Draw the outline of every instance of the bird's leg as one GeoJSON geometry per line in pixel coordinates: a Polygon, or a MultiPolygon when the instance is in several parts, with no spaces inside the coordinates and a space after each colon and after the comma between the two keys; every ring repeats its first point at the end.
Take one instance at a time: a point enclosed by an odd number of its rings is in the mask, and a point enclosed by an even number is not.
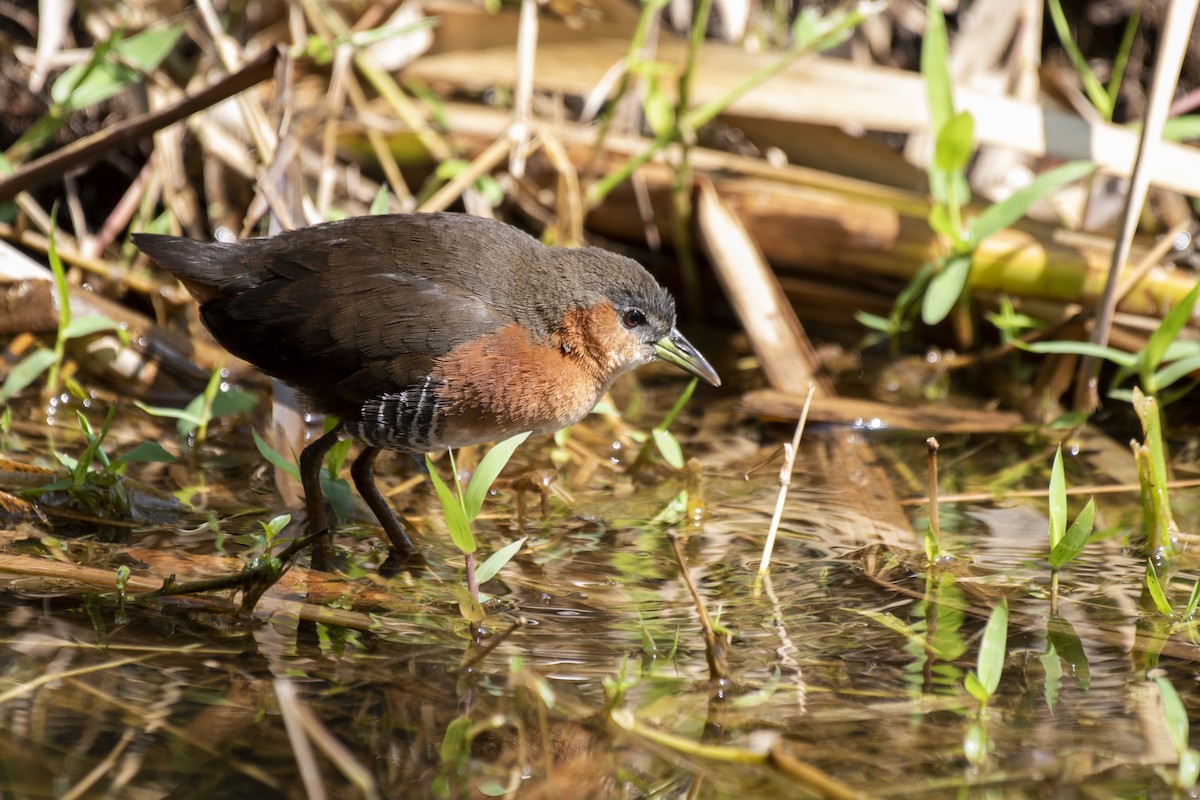
{"type": "Polygon", "coordinates": [[[351,466],[351,475],[359,494],[374,514],[384,530],[391,544],[392,553],[389,560],[407,558],[413,547],[412,542],[404,527],[376,486],[373,474],[373,465],[380,452],[380,447],[366,446],[351,466]]]}
{"type": "Polygon", "coordinates": [[[339,442],[343,434],[343,427],[341,423],[303,449],[300,458],[300,471],[310,532],[314,537],[311,564],[313,569],[328,571],[332,560],[331,531],[327,523],[325,508],[325,499],[320,482],[320,471],[326,455],[332,447],[339,442]]]}

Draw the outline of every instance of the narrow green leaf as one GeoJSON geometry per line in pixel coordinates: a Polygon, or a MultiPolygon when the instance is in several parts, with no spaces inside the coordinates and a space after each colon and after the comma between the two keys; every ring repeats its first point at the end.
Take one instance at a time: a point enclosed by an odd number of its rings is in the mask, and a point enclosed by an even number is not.
{"type": "Polygon", "coordinates": [[[977,668],[978,680],[988,697],[994,695],[1002,675],[1006,654],[1008,618],[1007,603],[1006,599],[1002,599],[992,612],[983,634],[977,659],[977,668]]]}
{"type": "Polygon", "coordinates": [[[1179,762],[1177,772],[1177,781],[1184,790],[1192,792],[1200,775],[1200,752],[1193,748],[1189,748],[1179,755],[1179,762]]]}
{"type": "Polygon", "coordinates": [[[379,188],[370,206],[369,211],[369,215],[381,215],[388,213],[389,203],[389,190],[387,185],[383,184],[379,188]]]}
{"type": "Polygon", "coordinates": [[[1090,174],[1095,171],[1095,165],[1085,161],[1075,161],[1059,166],[1040,175],[1027,186],[1015,192],[1003,201],[993,204],[968,224],[968,240],[972,249],[993,234],[1016,223],[1035,202],[1061,186],[1090,174]]]}
{"type": "Polygon", "coordinates": [[[143,75],[154,70],[171,51],[184,29],[183,22],[173,25],[154,27],[116,43],[98,54],[98,58],[87,64],[74,65],[66,70],[55,82],[51,90],[51,97],[58,104],[72,110],[84,108],[114,96],[126,87],[141,80],[143,75]]]}
{"type": "Polygon", "coordinates": [[[524,537],[505,546],[488,557],[476,570],[476,577],[479,584],[485,583],[493,578],[516,554],[527,539],[524,537]]]}
{"type": "Polygon", "coordinates": [[[176,461],[176,457],[166,450],[158,442],[146,441],[113,459],[118,462],[131,463],[170,463],[176,461]]]}
{"type": "Polygon", "coordinates": [[[936,133],[942,129],[954,113],[951,82],[948,64],[948,39],[945,19],[938,0],[926,0],[926,28],[922,43],[920,66],[925,85],[930,117],[930,131],[936,133]]]}
{"type": "Polygon", "coordinates": [[[1065,533],[1067,525],[1067,499],[1061,445],[1058,448],[1053,462],[1048,492],[1048,506],[1050,553],[1056,549],[1065,533]]]}
{"type": "Polygon", "coordinates": [[[431,459],[426,455],[426,466],[437,495],[452,541],[462,554],[470,554],[476,550],[476,544],[463,504],[459,498],[439,476],[431,459]]]}
{"type": "Polygon", "coordinates": [[[47,369],[55,362],[56,355],[52,350],[45,348],[40,348],[24,358],[13,367],[4,381],[3,386],[0,390],[0,402],[5,402],[31,384],[47,369]]]}
{"type": "Polygon", "coordinates": [[[152,416],[170,418],[182,421],[189,423],[190,427],[197,427],[201,421],[196,414],[188,411],[169,407],[156,407],[147,405],[135,400],[134,404],[141,409],[152,416]]]}
{"type": "Polygon", "coordinates": [[[667,430],[659,428],[654,428],[651,433],[656,446],[660,453],[668,464],[676,469],[683,469],[685,465],[681,446],[676,437],[667,430]]]}
{"type": "Polygon", "coordinates": [[[61,334],[64,338],[69,339],[84,337],[104,330],[120,330],[120,324],[104,316],[95,315],[74,319],[62,330],[61,334]]]}
{"type": "Polygon", "coordinates": [[[351,499],[351,491],[348,482],[344,480],[330,477],[323,471],[320,477],[320,482],[323,492],[333,511],[338,524],[344,524],[349,518],[351,499]]]}
{"type": "Polygon", "coordinates": [[[1029,344],[1024,344],[1018,341],[1014,345],[1029,352],[1040,354],[1071,354],[1095,357],[1109,361],[1119,366],[1132,368],[1136,366],[1138,356],[1110,347],[1103,347],[1089,342],[1075,341],[1046,341],[1029,344]]]}
{"type": "Polygon", "coordinates": [[[1094,527],[1095,508],[1093,499],[1088,502],[1067,531],[1065,535],[1053,548],[1051,552],[1049,562],[1052,569],[1056,570],[1072,560],[1080,553],[1090,537],[1094,527]]]}
{"type": "Polygon", "coordinates": [[[1194,585],[1183,615],[1183,619],[1192,619],[1196,612],[1198,606],[1200,606],[1200,579],[1194,585]]]}
{"type": "Polygon", "coordinates": [[[211,418],[220,418],[248,412],[258,404],[258,398],[248,393],[235,389],[222,389],[215,394],[210,410],[211,418]]]}
{"type": "Polygon", "coordinates": [[[284,457],[268,445],[256,431],[252,429],[252,435],[256,446],[261,455],[270,463],[299,483],[301,479],[298,466],[284,457]]]}
{"type": "Polygon", "coordinates": [[[990,698],[990,696],[977,677],[975,673],[969,672],[964,677],[964,687],[972,696],[978,702],[982,705],[986,705],[990,698]]]}
{"type": "Polygon", "coordinates": [[[483,457],[471,478],[463,498],[463,506],[468,522],[472,521],[478,516],[487,493],[515,451],[529,436],[531,432],[524,432],[494,445],[483,457]]]}
{"type": "Polygon", "coordinates": [[[93,460],[99,460],[103,464],[107,465],[108,461],[101,448],[110,428],[116,409],[113,405],[108,411],[106,418],[101,430],[98,434],[92,434],[86,418],[82,414],[78,414],[81,426],[88,436],[88,443],[79,457],[73,472],[72,477],[74,484],[78,486],[83,484],[88,470],[93,460]]]}
{"type": "Polygon", "coordinates": [[[1152,561],[1148,559],[1145,577],[1145,585],[1158,612],[1167,617],[1173,617],[1174,613],[1169,601],[1164,587],[1153,565],[1152,561]]]}
{"type": "Polygon", "coordinates": [[[1156,393],[1156,387],[1152,386],[1153,380],[1150,376],[1158,369],[1169,347],[1176,339],[1191,317],[1197,298],[1200,294],[1200,280],[1185,297],[1165,315],[1156,330],[1152,333],[1140,354],[1138,371],[1142,374],[1145,387],[1149,393],[1156,393]]]}
{"type": "Polygon", "coordinates": [[[1178,694],[1168,679],[1160,676],[1156,680],[1168,732],[1172,744],[1177,754],[1184,753],[1188,749],[1189,729],[1189,723],[1186,710],[1178,694]]]}
{"type": "Polygon", "coordinates": [[[960,297],[966,282],[970,267],[970,256],[966,254],[954,254],[947,260],[942,269],[931,280],[923,299],[921,317],[927,325],[935,325],[944,320],[960,297]]]}
{"type": "Polygon", "coordinates": [[[1052,22],[1061,44],[1069,57],[1084,86],[1086,94],[1105,121],[1111,120],[1113,113],[1113,100],[1090,66],[1071,33],[1067,19],[1062,7],[1060,0],[1047,0],[1052,22]]]}
{"type": "Polygon", "coordinates": [[[875,330],[884,333],[890,333],[893,326],[891,320],[880,316],[861,311],[854,313],[854,319],[860,324],[869,329],[875,330]]]}
{"type": "Polygon", "coordinates": [[[974,121],[970,112],[962,111],[951,117],[937,134],[934,159],[938,169],[948,173],[963,171],[968,164],[974,150],[974,121]]]}
{"type": "Polygon", "coordinates": [[[941,203],[936,203],[931,206],[927,220],[930,227],[934,232],[956,242],[962,235],[962,231],[956,230],[945,205],[941,203]]]}

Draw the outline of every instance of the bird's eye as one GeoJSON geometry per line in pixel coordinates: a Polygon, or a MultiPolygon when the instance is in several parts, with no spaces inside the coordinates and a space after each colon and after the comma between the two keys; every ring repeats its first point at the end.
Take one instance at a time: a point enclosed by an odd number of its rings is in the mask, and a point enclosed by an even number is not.
{"type": "Polygon", "coordinates": [[[622,318],[622,322],[625,327],[629,329],[633,329],[644,325],[648,322],[645,314],[640,310],[635,308],[625,311],[622,318]]]}

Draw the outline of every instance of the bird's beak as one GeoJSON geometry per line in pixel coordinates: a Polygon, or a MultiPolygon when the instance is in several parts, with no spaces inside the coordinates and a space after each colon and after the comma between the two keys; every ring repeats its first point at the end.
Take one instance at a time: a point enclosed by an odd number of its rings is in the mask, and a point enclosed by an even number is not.
{"type": "Polygon", "coordinates": [[[714,386],[721,386],[721,381],[715,370],[691,343],[676,329],[672,329],[668,335],[655,342],[653,346],[659,359],[669,362],[714,386]]]}

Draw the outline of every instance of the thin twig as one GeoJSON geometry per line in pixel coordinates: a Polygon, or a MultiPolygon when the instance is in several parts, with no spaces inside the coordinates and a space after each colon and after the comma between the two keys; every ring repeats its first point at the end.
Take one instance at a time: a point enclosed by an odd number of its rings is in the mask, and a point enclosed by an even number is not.
{"type": "Polygon", "coordinates": [[[926,441],[928,452],[928,483],[927,488],[929,500],[929,528],[935,544],[940,552],[940,531],[938,485],[938,457],[939,443],[935,437],[929,437],[926,441]]]}
{"type": "Polygon", "coordinates": [[[784,462],[780,471],[780,488],[774,512],[764,545],[756,580],[755,593],[757,595],[759,588],[758,584],[768,571],[791,480],[796,455],[810,409],[816,384],[811,381],[791,443],[784,445],[784,462]]]}

